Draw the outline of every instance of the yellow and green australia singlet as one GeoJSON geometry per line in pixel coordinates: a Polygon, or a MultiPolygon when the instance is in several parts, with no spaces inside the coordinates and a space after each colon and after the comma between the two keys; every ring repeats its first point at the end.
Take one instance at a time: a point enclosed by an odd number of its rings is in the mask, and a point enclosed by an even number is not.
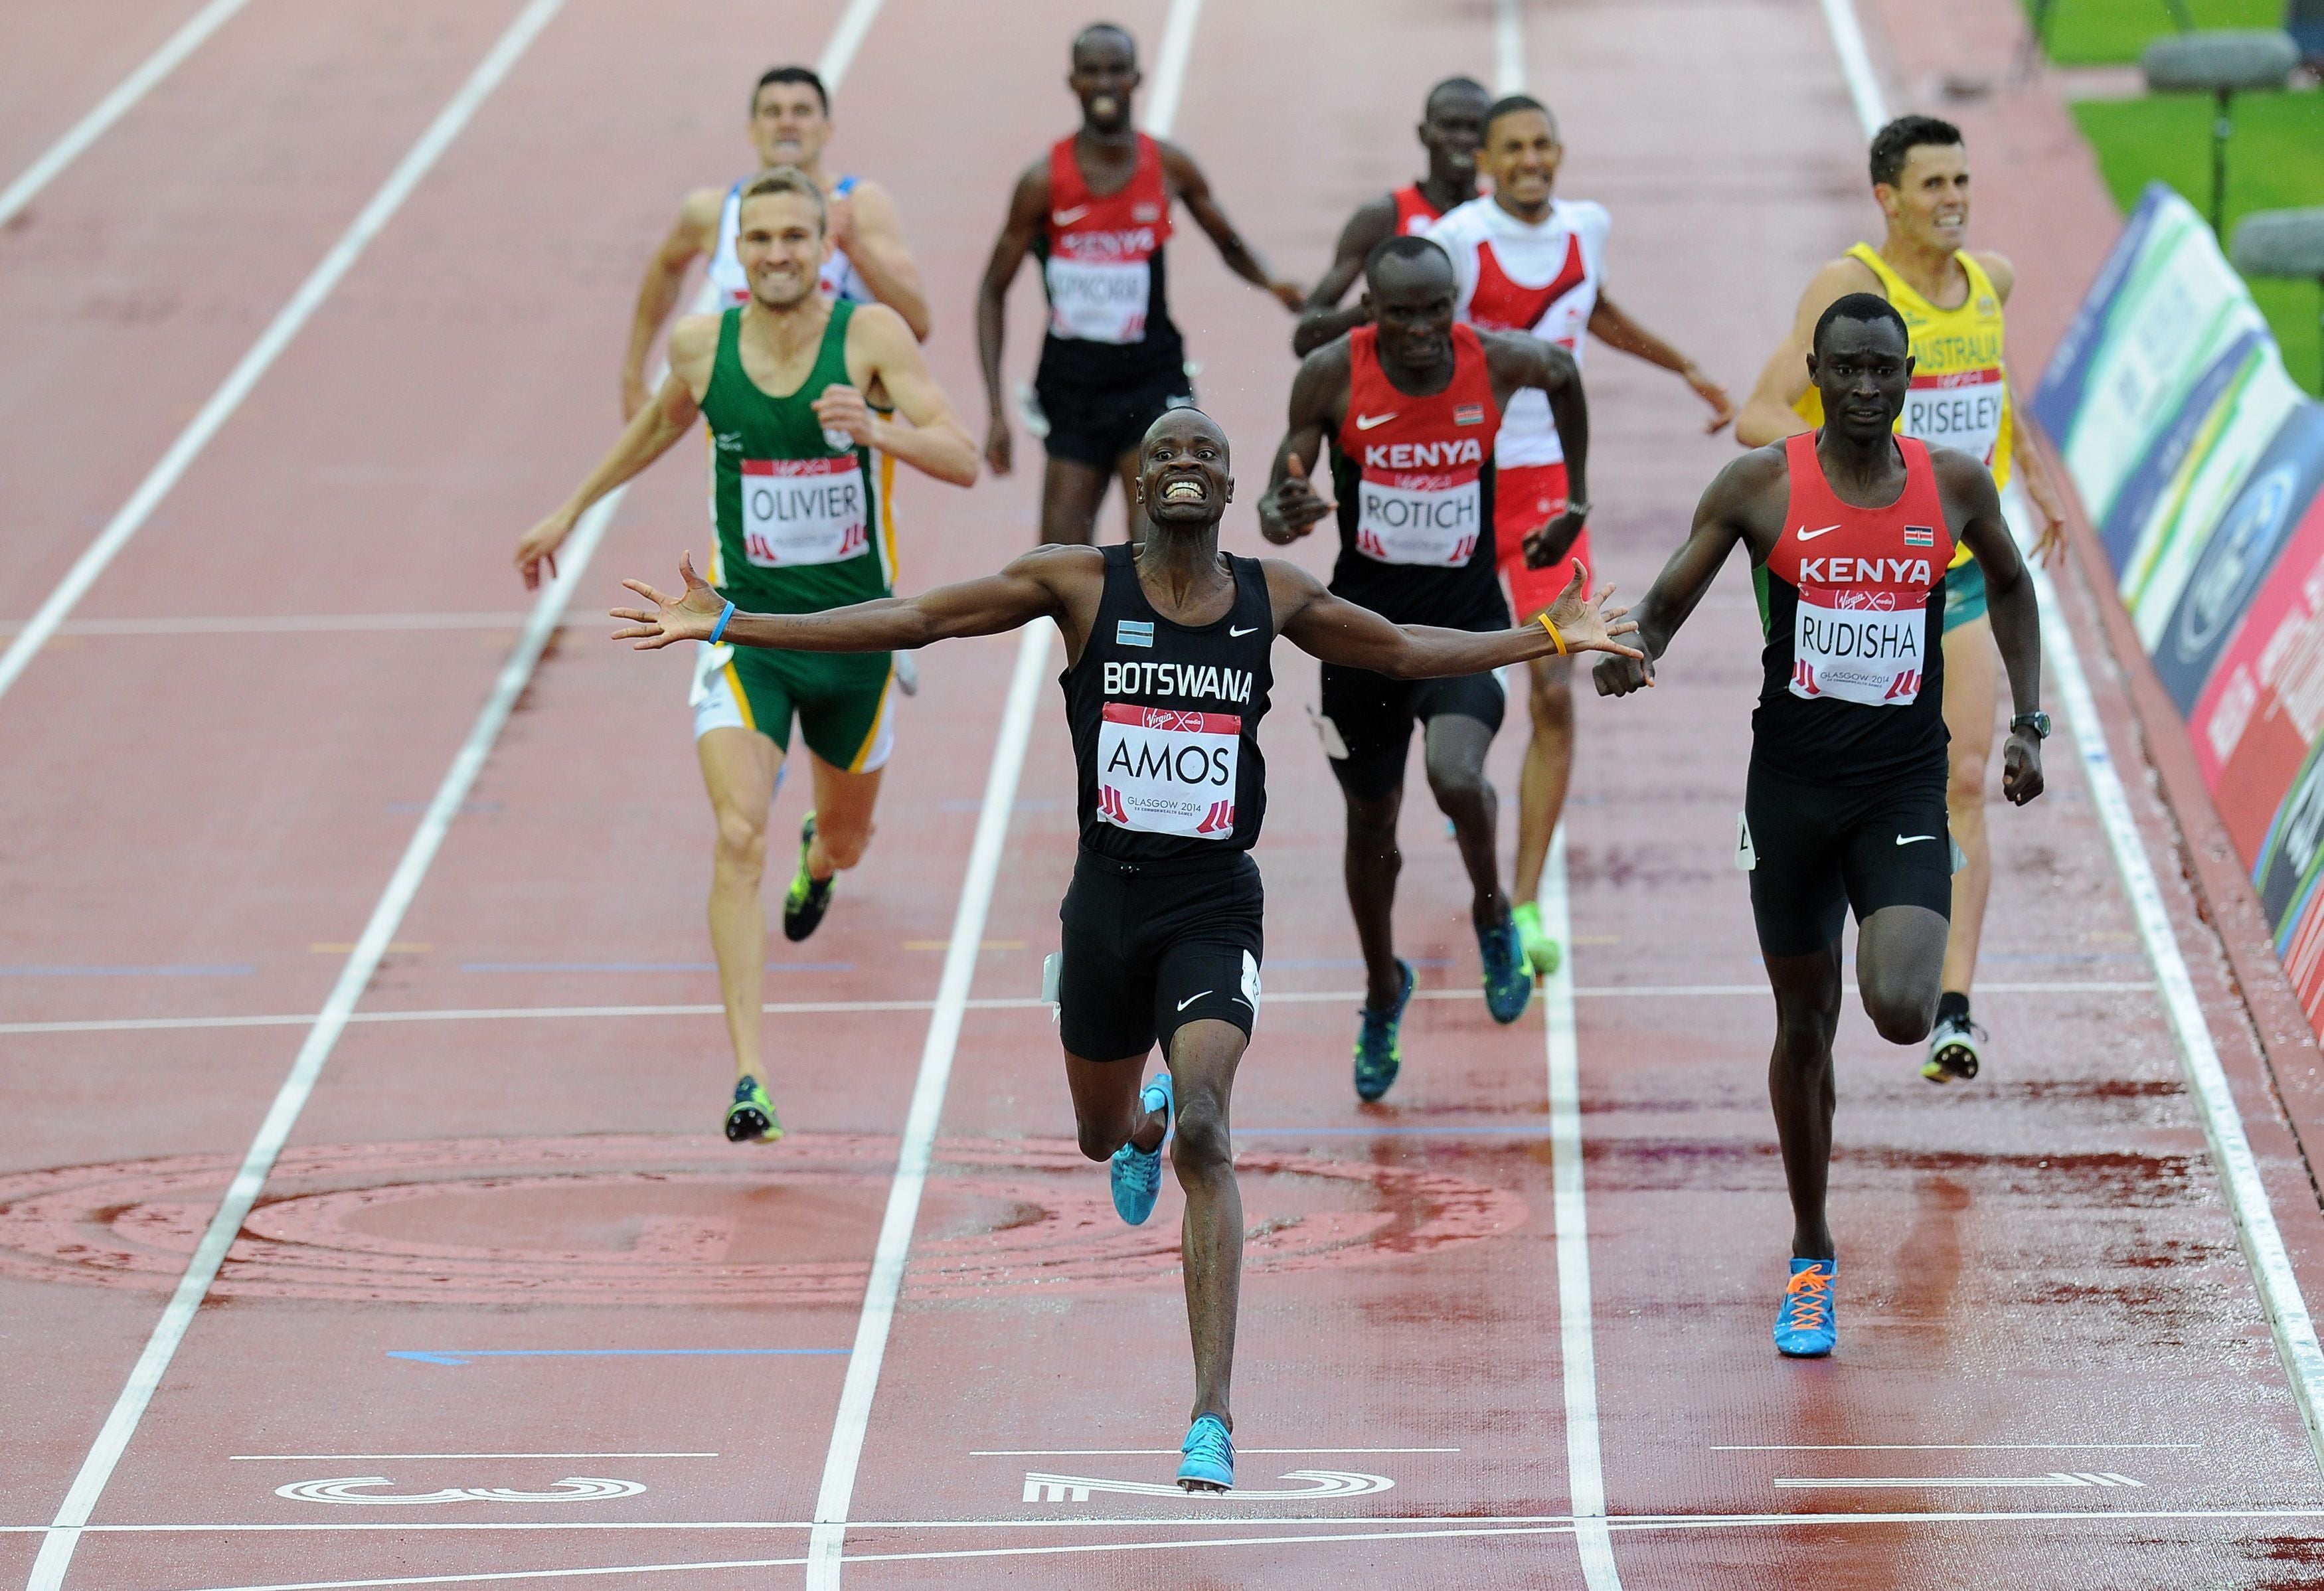
{"type": "MultiPolygon", "coordinates": [[[[894,564],[893,524],[888,501],[893,462],[841,432],[825,430],[811,405],[828,386],[850,384],[844,355],[853,303],[833,302],[830,319],[811,371],[795,392],[778,397],[761,389],[743,368],[739,347],[742,307],[724,312],[711,377],[700,406],[712,442],[711,503],[716,539],[708,580],[742,611],[779,614],[814,613],[890,595],[894,564]]],[[[788,652],[723,645],[707,649],[695,692],[697,734],[729,726],[755,729],[787,746],[794,715],[811,750],[840,769],[862,772],[881,766],[888,749],[891,655],[788,652]]]]}

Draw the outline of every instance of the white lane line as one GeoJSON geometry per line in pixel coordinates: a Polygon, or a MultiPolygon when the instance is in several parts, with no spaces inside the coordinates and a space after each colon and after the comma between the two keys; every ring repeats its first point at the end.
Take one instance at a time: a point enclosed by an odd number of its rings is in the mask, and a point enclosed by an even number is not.
{"type": "Polygon", "coordinates": [[[834,92],[848,72],[863,41],[881,8],[883,0],[850,0],[831,34],[817,65],[817,72],[826,88],[834,92]]]}
{"type": "Polygon", "coordinates": [[[2020,1476],[1795,1477],[1775,1477],[1771,1484],[1777,1488],[1803,1489],[1940,1489],[2144,1487],[2144,1483],[2113,1472],[2052,1472],[2040,1475],[2020,1476]]]}
{"type": "MultiPolygon", "coordinates": [[[[2052,682],[2062,702],[2096,808],[2162,994],[2236,1227],[2319,1468],[2324,1471],[2324,1354],[2215,1046],[2092,698],[2076,643],[2049,573],[2029,560],[2052,682]]],[[[1822,0],[1822,7],[1860,123],[1868,137],[1888,119],[1884,97],[1850,0],[1822,0]]],[[[2023,545],[2024,514],[2023,496],[2014,484],[2005,499],[2023,545]]]]}
{"type": "Polygon", "coordinates": [[[550,1452],[267,1454],[230,1456],[229,1462],[331,1461],[410,1461],[416,1460],[619,1458],[623,1459],[716,1459],[722,1455],[713,1452],[621,1452],[592,1451],[550,1452]]]}
{"type": "Polygon", "coordinates": [[[2120,1451],[2141,1450],[2200,1450],[2204,1444],[2190,1442],[2172,1443],[2127,1442],[2124,1443],[2039,1443],[1714,1445],[1708,1450],[1717,1452],[1919,1451],[2120,1451]]]}
{"type": "Polygon", "coordinates": [[[1525,83],[1525,47],[1520,0],[1494,0],[1493,35],[1493,92],[1498,97],[1523,92],[1525,83]]]}
{"type": "Polygon", "coordinates": [[[14,218],[42,190],[116,123],[214,32],[243,8],[248,0],[211,0],[20,174],[0,195],[0,227],[14,218]]]}
{"type": "Polygon", "coordinates": [[[121,508],[115,514],[0,655],[0,696],[5,696],[63,621],[153,513],[466,125],[476,111],[562,6],[565,0],[530,0],[493,47],[121,508]]]}
{"type": "Polygon", "coordinates": [[[599,503],[580,523],[563,561],[565,572],[543,590],[523,637],[506,662],[418,827],[244,1156],[234,1181],[210,1222],[44,1538],[27,1591],[59,1591],[82,1531],[314,1088],[355,1005],[372,977],[536,665],[622,496],[618,491],[599,503]]]}
{"type": "MultiPolygon", "coordinates": [[[[723,1008],[714,1003],[493,1008],[456,1008],[353,1013],[347,1019],[350,1024],[540,1020],[589,1020],[723,1015],[723,1008]]],[[[0,1037],[122,1031],[164,1031],[307,1025],[316,1020],[314,1013],[239,1015],[63,1020],[0,1023],[0,1037]]],[[[1575,998],[1766,997],[1766,985],[1636,986],[1632,985],[1580,986],[1571,991],[1575,998]]],[[[768,1002],[761,1008],[767,1016],[924,1012],[935,1009],[935,1000],[768,1002]]],[[[2153,982],[1980,983],[1979,993],[2093,993],[2154,990],[2153,982]]],[[[1274,1004],[1361,1003],[1363,991],[1277,991],[1267,996],[1274,1004]]],[[[1034,1009],[1049,1004],[1036,997],[982,997],[967,1000],[964,1008],[971,1011],[1034,1009]]],[[[1478,997],[1472,988],[1416,990],[1414,999],[1464,1002],[1478,997]]]]}
{"type": "MultiPolygon", "coordinates": [[[[1606,1505],[1600,1438],[1578,1077],[1579,1059],[1571,951],[1542,983],[1549,1099],[1560,1335],[1570,1497],[1576,1523],[1576,1543],[1588,1591],[1619,1591],[1620,1583],[1605,1523],[1606,1505]]],[[[1570,948],[1572,938],[1567,878],[1566,830],[1562,823],[1553,836],[1537,902],[1544,932],[1555,942],[1570,948]]]]}
{"type": "Polygon", "coordinates": [[[971,987],[1056,627],[1046,618],[1026,627],[1021,637],[911,1100],[821,1479],[809,1548],[808,1591],[837,1587],[847,1521],[862,1448],[971,987]]]}
{"type": "Polygon", "coordinates": [[[1180,105],[1202,9],[1202,0],[1172,0],[1159,48],[1144,118],[1148,134],[1157,138],[1167,138],[1172,131],[1180,105]]]}
{"type": "MultiPolygon", "coordinates": [[[[524,612],[477,613],[231,616],[189,615],[68,620],[57,625],[54,634],[68,636],[155,636],[515,629],[528,623],[530,615],[524,612]]],[[[0,624],[0,634],[18,634],[30,626],[30,620],[0,624]]]]}
{"type": "MultiPolygon", "coordinates": [[[[1458,1448],[1238,1448],[1239,1453],[1249,1456],[1455,1454],[1462,1450],[1458,1448]]],[[[1056,1450],[971,1450],[970,1457],[1179,1456],[1181,1449],[1064,1449],[1056,1450]]]]}

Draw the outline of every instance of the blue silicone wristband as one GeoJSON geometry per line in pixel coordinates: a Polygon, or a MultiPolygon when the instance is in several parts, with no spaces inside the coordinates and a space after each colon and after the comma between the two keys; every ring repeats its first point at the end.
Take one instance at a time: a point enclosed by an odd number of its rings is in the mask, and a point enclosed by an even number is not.
{"type": "Polygon", "coordinates": [[[719,643],[735,611],[735,605],[732,600],[728,600],[716,624],[708,637],[709,643],[715,644],[719,643]]]}

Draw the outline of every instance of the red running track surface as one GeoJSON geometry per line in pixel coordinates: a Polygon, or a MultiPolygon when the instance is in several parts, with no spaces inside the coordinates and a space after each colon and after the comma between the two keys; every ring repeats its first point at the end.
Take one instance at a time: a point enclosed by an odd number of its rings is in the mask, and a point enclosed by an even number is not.
{"type": "MultiPolygon", "coordinates": [[[[1385,1572],[1450,1586],[1579,1584],[1568,1352],[1586,1327],[1611,1568],[1590,1584],[1789,1587],[2302,1584],[2320,1503],[2314,1464],[2078,767],[2060,742],[2037,807],[1995,814],[1999,881],[1979,1013],[1997,1033],[1980,1082],[1940,1092],[1852,1013],[1841,1037],[1841,1355],[1824,1364],[1781,1362],[1767,1342],[1785,1215],[1762,1087],[1769,1023],[1740,883],[1727,868],[1757,646],[1740,571],[1701,611],[1649,698],[1583,708],[1583,758],[1568,828],[1592,1310],[1562,1325],[1543,1009],[1499,1030],[1483,1015],[1459,865],[1418,788],[1406,828],[1402,952],[1424,965],[1391,1102],[1357,1106],[1346,1075],[1359,976],[1338,888],[1339,799],[1305,720],[1314,667],[1285,650],[1272,724],[1268,1002],[1235,1122],[1251,1234],[1236,1409],[1244,1491],[1226,1500],[1136,1490],[1167,1483],[1191,1383],[1173,1268],[1178,1196],[1128,1230],[1072,1142],[1048,1013],[1033,1000],[1071,862],[1070,754],[1045,683],[877,1396],[844,1549],[849,1583],[1323,1586],[1385,1572]]],[[[633,490],[98,1504],[68,1584],[103,1588],[581,1583],[798,1584],[859,1302],[1016,654],[1012,641],[960,643],[924,663],[924,693],[903,708],[880,837],[810,943],[767,979],[782,1145],[738,1151],[715,1135],[727,1060],[700,919],[709,827],[687,750],[682,662],[605,645],[591,615],[620,572],[660,576],[705,531],[687,449],[633,490]]],[[[839,15],[832,0],[676,0],[650,14],[574,2],[543,35],[82,608],[1,705],[19,776],[1,786],[16,899],[0,929],[0,1577],[18,1581],[521,623],[512,538],[567,486],[612,433],[613,369],[634,277],[687,186],[724,180],[750,76],[776,56],[813,58],[839,15]],[[358,631],[282,628],[281,620],[365,615],[358,631]]],[[[28,614],[516,13],[255,1],[0,237],[15,355],[0,386],[19,523],[0,556],[13,613],[28,614]]],[[[1741,391],[1812,267],[1868,222],[1860,143],[1813,7],[1760,0],[1527,15],[1527,76],[1559,106],[1572,150],[1562,190],[1613,208],[1612,282],[1624,303],[1741,391]]],[[[1340,218],[1408,175],[1415,106],[1449,71],[1485,72],[1484,16],[1300,0],[1202,15],[1177,128],[1242,226],[1287,270],[1319,269],[1340,218]]],[[[931,356],[965,412],[977,396],[966,308],[1012,171],[1071,125],[1062,42],[1084,14],[1038,0],[1005,26],[962,8],[887,0],[839,99],[842,162],[896,190],[937,311],[931,356]]],[[[1730,454],[1677,383],[1596,349],[1589,364],[1608,571],[1635,595],[1673,545],[1702,482],[1730,454]]],[[[1176,252],[1200,392],[1240,443],[1248,499],[1281,422],[1287,319],[1187,238],[1176,252]]],[[[908,587],[995,566],[1031,538],[1033,446],[1017,476],[965,494],[908,481],[901,494],[908,587]]],[[[2175,886],[2167,900],[2246,1107],[2279,1218],[2304,1263],[2319,1230],[2312,1193],[2269,1115],[2214,947],[2175,886]]],[[[47,98],[0,101],[0,149],[31,153],[111,80],[90,66],[69,7],[22,24],[59,62],[47,98]]],[[[2112,744],[2128,755],[2129,721],[2077,607],[2112,744]]],[[[123,70],[182,19],[161,7],[123,21],[123,70]]],[[[1038,295],[1020,284],[1012,372],[1029,368],[1038,295]]],[[[779,875],[805,792],[777,801],[779,875]]],[[[1494,768],[1506,794],[1523,735],[1514,717],[1494,768]]],[[[1121,16],[1149,47],[1162,0],[1121,16]]],[[[2151,854],[2171,833],[2133,791],[2151,854]]]]}

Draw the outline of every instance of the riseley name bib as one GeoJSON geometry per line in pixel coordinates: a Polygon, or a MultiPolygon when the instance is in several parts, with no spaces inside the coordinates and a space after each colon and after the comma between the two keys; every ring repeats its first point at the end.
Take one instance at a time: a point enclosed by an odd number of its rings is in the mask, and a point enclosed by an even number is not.
{"type": "Polygon", "coordinates": [[[2002,433],[2006,399],[2004,371],[1997,367],[1936,375],[1915,375],[1911,383],[1899,428],[1903,432],[1933,445],[1951,448],[1972,455],[1991,468],[2002,433]]]}
{"type": "Polygon", "coordinates": [[[852,452],[825,458],[744,460],[740,465],[744,551],[751,563],[765,569],[841,562],[864,553],[870,546],[867,494],[857,458],[852,452]]]}
{"type": "Polygon", "coordinates": [[[1817,564],[1840,561],[1854,566],[1859,560],[1804,560],[1794,619],[1792,695],[1804,698],[1830,698],[1874,706],[1908,706],[1917,700],[1926,671],[1927,594],[1932,568],[1926,560],[1860,560],[1895,566],[1869,572],[1898,582],[1893,585],[1834,587],[1818,584],[1808,571],[1817,564]]]}
{"type": "Polygon", "coordinates": [[[1238,715],[1169,709],[1109,701],[1103,707],[1098,739],[1097,819],[1113,827],[1134,831],[1216,840],[1226,840],[1233,834],[1241,718],[1238,715]]]}

